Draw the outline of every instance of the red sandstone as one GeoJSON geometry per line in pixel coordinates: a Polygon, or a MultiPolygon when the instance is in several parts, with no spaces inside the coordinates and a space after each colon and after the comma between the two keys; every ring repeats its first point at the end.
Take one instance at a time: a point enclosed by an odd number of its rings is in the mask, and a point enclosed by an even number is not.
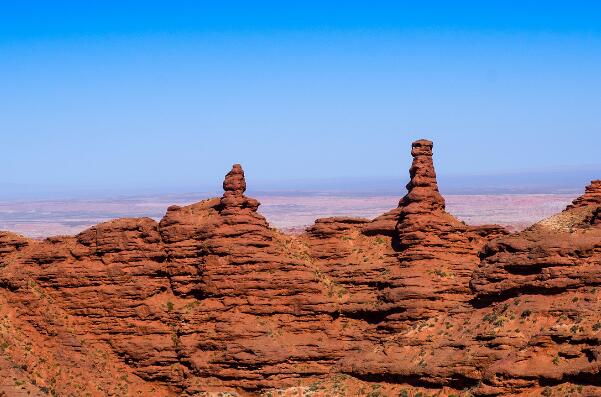
{"type": "Polygon", "coordinates": [[[79,234],[36,241],[7,232],[0,232],[0,374],[9,380],[0,386],[0,392],[28,391],[31,395],[90,396],[123,395],[197,395],[203,391],[218,390],[250,394],[321,382],[345,395],[361,395],[361,390],[377,390],[384,395],[408,395],[425,391],[439,395],[509,396],[514,395],[601,395],[601,188],[601,181],[595,181],[563,212],[514,235],[496,225],[469,227],[445,211],[445,202],[438,190],[430,140],[413,142],[409,189],[396,208],[373,220],[354,218],[321,218],[303,234],[291,237],[271,228],[265,218],[257,212],[259,202],[245,195],[246,185],[243,169],[236,164],[225,177],[223,196],[183,207],[171,206],[159,224],[150,218],[119,219],[97,225],[79,234]]]}

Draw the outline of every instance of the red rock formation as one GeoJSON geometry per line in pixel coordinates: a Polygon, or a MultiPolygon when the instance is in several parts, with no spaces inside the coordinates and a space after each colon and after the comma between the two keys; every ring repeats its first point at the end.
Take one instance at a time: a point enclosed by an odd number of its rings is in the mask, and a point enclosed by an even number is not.
{"type": "Polygon", "coordinates": [[[396,225],[398,221],[402,207],[399,206],[375,218],[366,224],[362,229],[362,233],[369,236],[372,235],[380,235],[392,237],[396,237],[396,225]]]}
{"type": "Polygon", "coordinates": [[[601,205],[601,180],[593,180],[590,185],[585,188],[585,194],[576,199],[568,208],[573,208],[584,207],[594,205],[601,205]]]}
{"type": "MultiPolygon", "coordinates": [[[[179,229],[196,231],[188,236],[197,241],[189,246],[198,248],[194,253],[195,272],[189,269],[176,273],[195,274],[199,277],[194,286],[176,287],[184,299],[191,299],[175,306],[174,311],[181,321],[176,331],[179,360],[189,371],[185,390],[192,392],[200,390],[208,384],[241,387],[252,389],[290,383],[297,377],[327,372],[322,361],[330,364],[337,355],[336,349],[319,348],[318,339],[327,334],[328,313],[336,310],[327,299],[313,269],[303,261],[302,256],[289,248],[290,241],[268,226],[266,221],[257,211],[259,202],[244,195],[245,188],[244,173],[239,165],[235,165],[224,181],[224,196],[219,200],[211,200],[183,208],[171,208],[159,225],[164,232],[167,251],[176,257],[179,229]],[[201,215],[187,216],[195,212],[201,215]]],[[[190,266],[191,261],[185,260],[184,266],[190,266]]]]}
{"type": "Polygon", "coordinates": [[[197,395],[203,391],[228,390],[255,394],[263,390],[303,385],[317,390],[322,385],[344,395],[408,395],[427,392],[448,395],[601,395],[601,300],[599,295],[601,254],[601,182],[595,181],[567,210],[513,236],[497,226],[467,226],[445,211],[445,202],[438,190],[432,157],[432,142],[421,140],[413,143],[408,191],[398,207],[372,220],[339,217],[320,219],[303,234],[289,237],[271,228],[258,210],[259,202],[245,195],[246,184],[242,168],[235,164],[225,178],[223,196],[183,207],[171,206],[159,224],[150,218],[120,219],[98,225],[72,237],[52,237],[40,242],[6,232],[0,233],[0,374],[15,384],[0,385],[0,393],[28,392],[32,395],[197,395]]]}
{"type": "Polygon", "coordinates": [[[599,374],[601,367],[601,320],[600,316],[601,304],[597,290],[601,283],[599,273],[601,262],[601,229],[598,224],[589,222],[591,213],[597,212],[601,202],[597,182],[593,182],[582,196],[561,213],[538,223],[520,234],[504,237],[489,243],[484,250],[480,267],[474,274],[472,284],[479,305],[510,308],[514,318],[508,325],[507,315],[494,310],[487,315],[496,317],[500,323],[492,339],[494,353],[498,354],[500,340],[510,341],[504,349],[503,359],[490,364],[484,376],[493,387],[502,388],[507,385],[518,385],[522,388],[558,384],[569,381],[598,387],[591,395],[599,395],[599,374]],[[515,321],[519,318],[519,333],[512,333],[511,329],[515,321]]]}
{"type": "Polygon", "coordinates": [[[407,215],[412,214],[424,214],[445,210],[445,202],[438,190],[436,175],[433,163],[432,154],[433,142],[426,140],[418,140],[413,143],[411,153],[413,160],[410,170],[410,181],[407,185],[408,192],[402,199],[400,204],[403,208],[403,214],[407,215]]]}
{"type": "MultiPolygon", "coordinates": [[[[0,232],[0,261],[2,261],[2,258],[7,256],[10,254],[20,250],[27,246],[29,242],[27,238],[8,232],[0,232]]],[[[4,263],[0,262],[0,265],[7,265],[4,263]]]]}
{"type": "Polygon", "coordinates": [[[398,253],[399,264],[393,274],[395,281],[393,287],[386,291],[385,301],[393,303],[403,311],[395,317],[402,320],[414,320],[425,319],[439,312],[467,310],[465,303],[473,297],[468,286],[473,271],[479,264],[478,252],[490,236],[505,233],[501,228],[496,227],[475,229],[466,225],[445,211],[445,202],[438,189],[432,157],[432,141],[420,140],[413,143],[411,153],[414,159],[410,171],[410,181],[407,186],[408,193],[399,202],[400,213],[396,227],[398,243],[398,253]]]}

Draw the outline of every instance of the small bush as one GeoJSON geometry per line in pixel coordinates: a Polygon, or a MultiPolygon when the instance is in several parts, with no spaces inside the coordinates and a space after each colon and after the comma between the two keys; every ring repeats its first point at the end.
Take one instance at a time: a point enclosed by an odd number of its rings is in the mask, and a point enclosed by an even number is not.
{"type": "Polygon", "coordinates": [[[546,397],[548,397],[552,396],[552,391],[550,387],[548,386],[542,391],[542,395],[546,397]]]}

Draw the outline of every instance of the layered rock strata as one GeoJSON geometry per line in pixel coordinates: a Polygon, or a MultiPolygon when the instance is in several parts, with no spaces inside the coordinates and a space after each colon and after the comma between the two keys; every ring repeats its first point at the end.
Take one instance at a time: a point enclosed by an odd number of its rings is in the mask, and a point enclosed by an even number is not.
{"type": "Polygon", "coordinates": [[[413,142],[409,185],[398,207],[372,220],[342,217],[319,219],[300,236],[288,236],[272,228],[258,210],[259,202],[245,195],[246,185],[243,169],[236,164],[223,180],[224,196],[185,206],[171,206],[160,223],[148,218],[120,219],[103,223],[74,236],[60,236],[37,241],[7,232],[0,232],[0,373],[10,384],[0,384],[0,394],[24,391],[32,395],[88,396],[125,395],[198,395],[205,391],[228,391],[246,394],[302,385],[313,391],[323,381],[344,395],[362,395],[361,389],[403,395],[428,392],[443,395],[601,395],[601,292],[601,181],[595,181],[563,212],[514,235],[497,226],[468,226],[445,211],[445,201],[438,190],[430,140],[413,142]]]}

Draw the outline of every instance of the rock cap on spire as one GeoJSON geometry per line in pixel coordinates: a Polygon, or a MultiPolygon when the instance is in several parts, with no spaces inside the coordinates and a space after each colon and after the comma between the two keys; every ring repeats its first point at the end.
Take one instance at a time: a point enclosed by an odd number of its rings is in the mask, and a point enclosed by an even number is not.
{"type": "Polygon", "coordinates": [[[417,140],[412,143],[412,149],[411,153],[413,157],[415,157],[419,155],[427,155],[432,156],[432,154],[433,142],[429,140],[425,139],[419,139],[421,140],[417,140]]]}

